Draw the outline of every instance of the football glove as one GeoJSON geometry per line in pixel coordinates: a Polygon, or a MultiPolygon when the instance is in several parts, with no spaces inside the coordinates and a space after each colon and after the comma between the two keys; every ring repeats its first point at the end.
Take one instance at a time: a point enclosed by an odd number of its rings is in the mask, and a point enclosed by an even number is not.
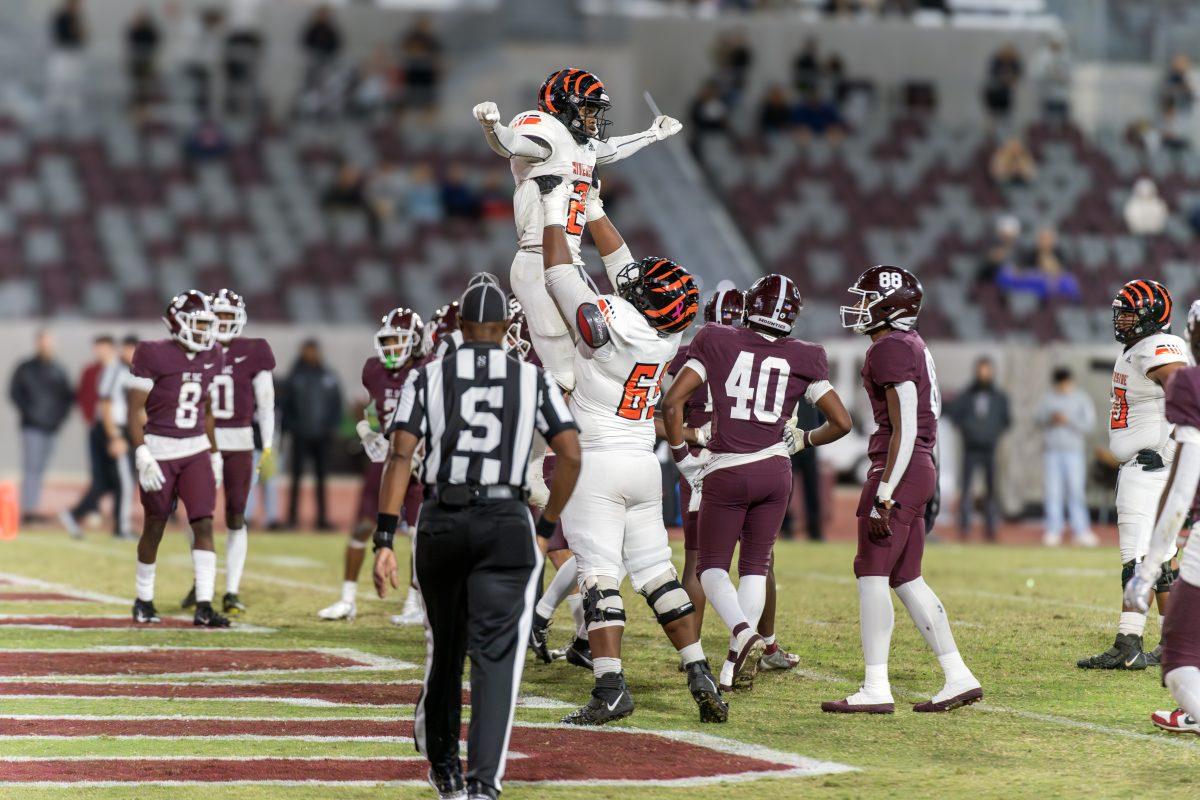
{"type": "Polygon", "coordinates": [[[542,475],[535,472],[531,472],[529,478],[529,504],[540,509],[544,509],[548,502],[550,497],[550,490],[542,475]]]}
{"type": "Polygon", "coordinates": [[[264,481],[269,480],[276,474],[277,468],[277,463],[271,447],[265,447],[261,452],[258,467],[258,475],[260,479],[264,481]]]}
{"type": "Polygon", "coordinates": [[[375,463],[381,463],[387,458],[388,446],[387,439],[380,433],[372,429],[369,422],[361,420],[356,424],[356,429],[364,449],[369,459],[375,463]]]}
{"type": "Polygon", "coordinates": [[[696,445],[702,448],[706,447],[711,438],[711,421],[695,429],[695,441],[696,445]]]}
{"type": "Polygon", "coordinates": [[[585,219],[587,223],[592,223],[606,215],[600,193],[600,180],[594,178],[585,202],[585,219]]]}
{"type": "Polygon", "coordinates": [[[475,119],[484,127],[490,129],[499,122],[500,118],[497,104],[492,101],[486,101],[478,104],[473,108],[472,112],[475,119]]]}
{"type": "Polygon", "coordinates": [[[892,508],[877,499],[873,504],[868,519],[868,535],[871,541],[877,544],[883,543],[892,536],[890,528],[890,517],[892,508]]]}
{"type": "Polygon", "coordinates": [[[783,441],[789,453],[793,455],[800,452],[805,449],[804,431],[797,426],[794,418],[786,423],[783,432],[783,441]]]}
{"type": "Polygon", "coordinates": [[[665,115],[661,115],[656,117],[649,129],[655,136],[658,141],[662,141],[678,133],[682,130],[682,123],[675,119],[665,115]]]}
{"type": "Polygon", "coordinates": [[[1124,603],[1126,607],[1137,609],[1140,613],[1148,613],[1152,591],[1161,571],[1161,566],[1150,564],[1143,561],[1138,567],[1126,585],[1124,593],[1124,603]]]}
{"type": "Polygon", "coordinates": [[[144,444],[135,449],[135,466],[138,472],[139,484],[144,491],[153,492],[161,490],[164,484],[165,477],[160,466],[150,453],[148,447],[144,444]]]}
{"type": "Polygon", "coordinates": [[[707,464],[708,459],[703,457],[694,456],[690,452],[676,462],[676,466],[681,473],[691,486],[695,486],[699,481],[704,468],[707,464]]]}
{"type": "Polygon", "coordinates": [[[210,454],[210,461],[214,476],[215,484],[215,488],[220,489],[223,483],[223,458],[220,451],[212,451],[210,454]]]}
{"type": "Polygon", "coordinates": [[[1143,471],[1154,472],[1164,469],[1166,465],[1161,454],[1155,450],[1145,449],[1139,451],[1136,457],[1136,462],[1141,465],[1143,471]]]}

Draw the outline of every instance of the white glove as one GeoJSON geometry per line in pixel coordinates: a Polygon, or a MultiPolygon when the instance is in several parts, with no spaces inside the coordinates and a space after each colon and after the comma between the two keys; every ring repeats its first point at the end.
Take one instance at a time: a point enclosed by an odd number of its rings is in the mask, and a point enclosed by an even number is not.
{"type": "Polygon", "coordinates": [[[711,438],[711,421],[695,429],[695,435],[696,445],[702,448],[706,447],[711,438]]]}
{"type": "Polygon", "coordinates": [[[544,509],[548,502],[550,497],[550,490],[542,475],[537,473],[531,472],[529,475],[529,503],[539,509],[544,509]]]}
{"type": "Polygon", "coordinates": [[[381,463],[387,458],[388,446],[387,439],[380,433],[372,429],[369,422],[361,420],[356,424],[356,429],[368,458],[375,463],[381,463]]]}
{"type": "Polygon", "coordinates": [[[1162,568],[1157,565],[1151,565],[1143,561],[1135,571],[1134,575],[1127,583],[1124,594],[1124,602],[1127,607],[1134,608],[1143,613],[1147,613],[1149,608],[1153,588],[1159,577],[1162,568]]]}
{"type": "Polygon", "coordinates": [[[161,490],[165,481],[165,477],[160,466],[150,453],[148,447],[144,444],[135,449],[135,464],[139,478],[139,484],[144,491],[153,492],[161,490]]]}
{"type": "Polygon", "coordinates": [[[472,112],[475,119],[485,128],[490,129],[499,122],[500,118],[497,103],[490,101],[485,101],[474,106],[472,112]]]}
{"type": "Polygon", "coordinates": [[[677,468],[691,486],[696,486],[702,472],[708,461],[708,457],[699,457],[688,453],[684,458],[675,462],[677,468]]]}
{"type": "Polygon", "coordinates": [[[220,451],[210,451],[210,459],[215,481],[215,488],[219,489],[223,484],[223,458],[220,451]]]}
{"type": "Polygon", "coordinates": [[[793,455],[805,449],[804,438],[805,431],[799,428],[796,424],[794,418],[786,423],[783,432],[783,441],[789,453],[793,455]]]}
{"type": "Polygon", "coordinates": [[[662,141],[678,133],[682,130],[682,123],[675,119],[665,115],[657,116],[648,130],[653,133],[658,141],[662,141]]]}
{"type": "Polygon", "coordinates": [[[597,178],[592,184],[588,193],[585,204],[585,218],[587,223],[592,223],[599,219],[603,218],[606,214],[600,194],[600,182],[597,178]]]}

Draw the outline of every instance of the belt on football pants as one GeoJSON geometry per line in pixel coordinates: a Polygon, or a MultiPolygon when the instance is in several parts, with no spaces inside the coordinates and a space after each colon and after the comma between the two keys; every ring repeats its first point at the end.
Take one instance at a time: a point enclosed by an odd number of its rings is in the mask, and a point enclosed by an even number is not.
{"type": "Polygon", "coordinates": [[[434,485],[427,485],[424,492],[424,498],[435,502],[443,508],[454,509],[502,501],[515,500],[526,502],[528,498],[528,490],[510,485],[481,485],[441,483],[434,485]]]}

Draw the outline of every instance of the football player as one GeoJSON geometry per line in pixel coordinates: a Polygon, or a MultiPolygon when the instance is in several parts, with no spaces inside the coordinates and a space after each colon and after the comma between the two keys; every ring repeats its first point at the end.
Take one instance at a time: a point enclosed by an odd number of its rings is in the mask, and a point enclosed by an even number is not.
{"type": "Polygon", "coordinates": [[[936,446],[936,426],[941,404],[934,362],[915,326],[923,300],[922,284],[907,270],[892,266],[874,266],[864,272],[849,290],[857,302],[840,308],[843,326],[871,338],[861,373],[877,427],[869,440],[868,454],[872,464],[858,505],[858,549],[854,564],[860,603],[860,630],[865,661],[865,681],[859,691],[844,699],[822,703],[822,711],[846,713],[894,713],[887,665],[894,621],[890,586],[900,598],[945,673],[944,687],[929,700],[913,706],[917,712],[945,712],[982,699],[981,685],[960,656],[943,605],[921,576],[926,506],[934,496],[936,473],[932,455],[936,446]]]}
{"type": "Polygon", "coordinates": [[[757,629],[766,600],[771,553],[792,493],[791,456],[783,441],[784,430],[801,398],[818,407],[827,420],[821,427],[801,434],[804,447],[833,443],[851,430],[851,418],[828,379],[828,361],[822,346],[789,338],[803,303],[795,281],[776,273],[757,280],[745,296],[745,327],[706,324],[689,345],[687,360],[666,395],[663,414],[672,455],[685,479],[700,496],[695,566],[703,591],[731,632],[728,655],[719,675],[721,691],[750,690],[767,644],[757,629]],[[714,433],[706,448],[712,455],[706,459],[692,453],[683,439],[684,407],[707,383],[714,433]],[[739,586],[735,588],[728,571],[735,546],[739,549],[739,586]]]}
{"type": "Polygon", "coordinates": [[[626,617],[619,585],[626,572],[635,590],[643,595],[684,663],[689,687],[703,722],[725,722],[729,712],[706,662],[695,621],[693,604],[677,577],[662,517],[661,469],[654,452],[656,438],[654,412],[660,397],[659,381],[698,310],[697,289],[690,273],[663,257],[635,261],[613,225],[595,226],[593,235],[617,294],[600,296],[585,282],[574,264],[564,225],[568,205],[575,201],[571,185],[556,175],[538,177],[543,196],[545,225],[542,252],[547,290],[564,317],[573,320],[579,337],[579,352],[574,363],[574,389],[568,402],[581,431],[580,440],[585,456],[577,485],[586,489],[573,495],[562,514],[563,528],[578,565],[579,584],[585,595],[595,685],[588,703],[562,720],[568,724],[597,725],[626,717],[635,709],[621,666],[621,638],[626,617]]]}
{"type": "Polygon", "coordinates": [[[138,543],[133,618],[136,623],[157,623],[161,621],[153,602],[157,552],[166,524],[178,501],[184,504],[193,535],[192,554],[196,603],[193,622],[196,626],[215,628],[228,627],[230,621],[212,608],[217,562],[213,541],[212,518],[218,489],[223,477],[222,457],[216,439],[211,384],[224,371],[223,350],[214,347],[216,320],[208,295],[194,289],[173,298],[163,318],[171,338],[139,343],[134,353],[129,382],[129,426],[144,511],[143,533],[138,543]]]}
{"type": "MultiPolygon", "coordinates": [[[[408,376],[420,363],[422,354],[423,322],[412,309],[397,307],[386,314],[374,336],[375,354],[367,359],[362,370],[362,384],[375,408],[380,427],[386,430],[408,376]]],[[[356,615],[356,589],[367,544],[375,530],[381,477],[389,446],[386,437],[364,419],[358,422],[357,431],[369,461],[363,478],[357,524],[346,544],[341,599],[318,612],[319,619],[352,621],[356,615]]],[[[401,625],[422,624],[423,618],[418,592],[411,587],[403,611],[394,622],[401,625]]],[[[402,517],[409,528],[416,524],[416,514],[421,501],[420,482],[414,482],[405,497],[402,517]]]]}
{"type": "Polygon", "coordinates": [[[455,300],[448,304],[440,307],[431,315],[429,324],[425,326],[425,333],[423,337],[425,344],[423,350],[430,359],[440,359],[453,352],[463,343],[462,333],[459,329],[459,302],[455,300]]]}
{"type": "MultiPolygon", "coordinates": [[[[1145,614],[1149,609],[1151,593],[1156,590],[1166,563],[1178,547],[1183,547],[1179,575],[1172,588],[1169,613],[1163,624],[1161,661],[1163,682],[1180,706],[1173,711],[1157,711],[1150,717],[1155,725],[1167,731],[1200,733],[1200,570],[1200,547],[1194,542],[1186,546],[1191,537],[1181,534],[1189,508],[1195,512],[1200,482],[1200,366],[1180,369],[1167,388],[1165,396],[1165,417],[1174,427],[1173,438],[1177,446],[1173,468],[1169,473],[1148,553],[1138,565],[1125,590],[1124,604],[1145,614]]],[[[1195,301],[1189,311],[1187,333],[1193,359],[1200,361],[1200,301],[1195,301]]]]}
{"type": "Polygon", "coordinates": [[[564,228],[572,263],[582,268],[581,237],[585,225],[593,221],[586,213],[595,167],[625,159],[648,145],[666,139],[682,130],[681,122],[666,116],[658,116],[647,130],[630,135],[607,138],[607,112],[612,102],[602,81],[588,70],[567,67],[550,73],[538,91],[537,109],[519,113],[508,126],[502,125],[496,103],[488,101],[474,106],[473,115],[483,127],[486,140],[495,153],[509,159],[516,186],[514,204],[519,248],[512,263],[510,277],[511,288],[528,316],[534,348],[551,375],[568,391],[573,387],[574,342],[571,330],[546,292],[541,250],[543,223],[539,189],[533,179],[549,175],[567,176],[571,198],[562,219],[553,221],[564,228]]]}
{"type": "MultiPolygon", "coordinates": [[[[1172,300],[1167,288],[1151,280],[1134,280],[1125,284],[1112,302],[1114,337],[1126,347],[1115,363],[1112,378],[1109,448],[1120,463],[1116,495],[1122,585],[1124,589],[1148,551],[1156,512],[1174,460],[1175,443],[1170,437],[1171,427],[1164,414],[1165,389],[1172,374],[1188,365],[1187,347],[1179,337],[1169,334],[1172,300]]],[[[1158,652],[1147,653],[1142,645],[1147,613],[1123,604],[1115,640],[1108,650],[1077,662],[1080,668],[1140,670],[1159,662],[1158,652]]],[[[1165,615],[1167,597],[1175,573],[1168,567],[1162,570],[1156,588],[1159,613],[1165,615]]]]}

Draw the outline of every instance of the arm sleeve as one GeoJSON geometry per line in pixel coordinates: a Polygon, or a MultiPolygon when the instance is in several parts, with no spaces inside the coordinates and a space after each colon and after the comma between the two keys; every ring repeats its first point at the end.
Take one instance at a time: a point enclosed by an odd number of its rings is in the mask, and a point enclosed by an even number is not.
{"type": "Polygon", "coordinates": [[[611,137],[605,141],[596,143],[597,165],[611,164],[633,155],[648,145],[658,140],[656,136],[650,129],[637,133],[623,136],[611,137]]]}
{"type": "Polygon", "coordinates": [[[485,138],[492,150],[499,155],[506,158],[514,157],[533,162],[543,161],[551,156],[553,151],[541,137],[533,137],[520,134],[513,128],[498,123],[490,130],[485,129],[485,138]]]}
{"type": "Polygon", "coordinates": [[[413,434],[419,438],[423,438],[426,430],[426,411],[424,403],[426,379],[425,369],[411,371],[403,388],[389,427],[386,432],[390,435],[394,430],[403,430],[413,434]]]}
{"type": "Polygon", "coordinates": [[[1177,435],[1186,428],[1185,435],[1180,441],[1170,488],[1155,527],[1146,563],[1158,566],[1171,556],[1177,534],[1183,526],[1185,519],[1195,497],[1200,479],[1200,430],[1181,425],[1176,431],[1177,435]]]}
{"type": "Polygon", "coordinates": [[[273,446],[275,427],[275,396],[273,374],[269,371],[260,371],[254,377],[252,382],[262,443],[264,448],[269,448],[273,446]]]}
{"type": "Polygon", "coordinates": [[[877,496],[884,500],[890,500],[893,490],[901,481],[911,459],[917,434],[917,406],[918,402],[916,385],[912,382],[908,381],[894,385],[900,406],[900,444],[888,483],[879,485],[877,496]]]}
{"type": "Polygon", "coordinates": [[[594,289],[585,282],[574,264],[562,264],[553,266],[545,270],[545,284],[547,290],[563,317],[573,325],[578,307],[586,303],[598,304],[598,296],[594,289]]]}
{"type": "Polygon", "coordinates": [[[617,275],[629,264],[634,260],[627,244],[623,244],[619,249],[607,255],[602,256],[602,262],[605,268],[606,275],[614,289],[617,287],[617,275]]]}
{"type": "Polygon", "coordinates": [[[539,370],[538,410],[535,425],[538,432],[546,442],[550,442],[561,432],[568,429],[579,430],[559,389],[546,372],[539,370]]]}

